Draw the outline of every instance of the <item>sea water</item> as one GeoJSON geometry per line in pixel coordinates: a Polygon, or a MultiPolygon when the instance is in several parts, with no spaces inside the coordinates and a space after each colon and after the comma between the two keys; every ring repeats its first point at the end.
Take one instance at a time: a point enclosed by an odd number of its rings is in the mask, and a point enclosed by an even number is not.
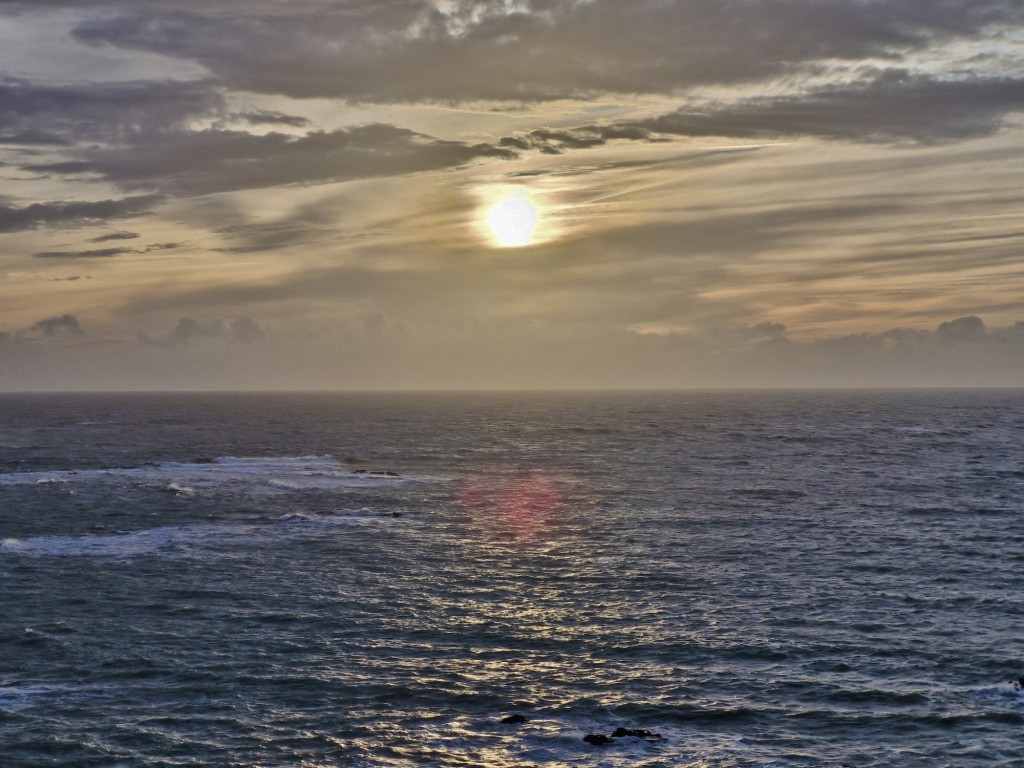
{"type": "Polygon", "coordinates": [[[931,392],[74,395],[0,395],[0,766],[695,766],[1024,766],[1024,696],[1015,685],[1024,668],[1024,392],[931,392]]]}

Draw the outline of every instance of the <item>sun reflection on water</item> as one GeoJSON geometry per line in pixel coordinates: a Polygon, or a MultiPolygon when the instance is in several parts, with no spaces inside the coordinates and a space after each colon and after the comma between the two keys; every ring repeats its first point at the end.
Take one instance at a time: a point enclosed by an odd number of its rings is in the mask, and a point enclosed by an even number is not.
{"type": "Polygon", "coordinates": [[[504,532],[517,539],[534,539],[547,532],[556,521],[564,505],[564,495],[559,481],[548,472],[538,469],[528,469],[509,474],[500,474],[467,480],[460,488],[459,503],[462,510],[474,520],[504,532]]]}

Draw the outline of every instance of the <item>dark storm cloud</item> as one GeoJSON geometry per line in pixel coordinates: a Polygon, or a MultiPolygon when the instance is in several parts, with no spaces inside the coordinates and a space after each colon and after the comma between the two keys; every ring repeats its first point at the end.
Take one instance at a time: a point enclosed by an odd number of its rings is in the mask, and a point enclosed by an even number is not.
{"type": "Polygon", "coordinates": [[[143,195],[119,200],[106,200],[87,202],[54,202],[36,203],[20,208],[0,204],[0,232],[8,232],[33,229],[43,226],[75,226],[98,223],[113,219],[143,216],[161,199],[157,195],[143,195]]]}
{"type": "MultiPolygon", "coordinates": [[[[115,148],[96,147],[79,150],[81,159],[70,167],[74,173],[90,172],[126,188],[154,188],[171,194],[190,195],[291,184],[334,181],[403,174],[458,166],[479,158],[513,158],[517,154],[506,148],[441,140],[387,124],[371,124],[330,132],[311,132],[299,137],[278,133],[255,135],[239,131],[211,130],[170,133],[149,140],[140,139],[115,148]]],[[[61,172],[65,163],[33,165],[33,170],[61,172]]]]}
{"type": "Polygon", "coordinates": [[[463,100],[482,99],[529,100],[619,92],[671,93],[694,85],[764,80],[822,61],[899,58],[944,40],[972,36],[993,25],[1018,25],[1024,18],[1022,0],[975,0],[968,2],[921,2],[917,0],[867,0],[863,2],[822,2],[818,0],[658,0],[563,2],[545,0],[516,4],[525,11],[509,11],[506,2],[458,2],[450,15],[425,0],[354,0],[343,3],[290,3],[286,10],[243,3],[220,3],[215,11],[201,5],[178,3],[155,12],[150,5],[126,2],[111,7],[122,9],[82,22],[74,35],[89,45],[110,45],[164,54],[201,63],[232,88],[302,97],[336,97],[369,101],[463,100]]]}
{"type": "Polygon", "coordinates": [[[267,331],[249,317],[240,317],[227,321],[220,319],[203,321],[188,317],[182,317],[174,329],[164,335],[154,338],[141,331],[136,335],[140,344],[171,349],[187,346],[194,343],[212,339],[224,339],[245,344],[249,344],[263,339],[267,331]]]}
{"type": "Polygon", "coordinates": [[[882,142],[909,140],[932,143],[964,139],[988,135],[996,131],[1010,114],[1024,110],[1024,79],[984,79],[940,80],[893,70],[863,83],[829,87],[798,95],[758,98],[714,105],[698,110],[685,109],[635,124],[636,128],[656,133],[692,136],[721,136],[751,138],[780,137],[805,135],[833,139],[882,142]]]}

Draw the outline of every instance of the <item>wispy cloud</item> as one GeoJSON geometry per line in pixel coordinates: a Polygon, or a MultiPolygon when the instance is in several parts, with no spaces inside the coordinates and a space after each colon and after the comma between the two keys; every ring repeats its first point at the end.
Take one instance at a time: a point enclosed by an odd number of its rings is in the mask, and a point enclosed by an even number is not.
{"type": "Polygon", "coordinates": [[[240,131],[212,130],[164,133],[154,137],[140,137],[116,147],[96,147],[79,150],[75,163],[34,164],[31,170],[58,173],[93,173],[126,189],[154,189],[167,194],[193,195],[294,184],[333,182],[354,179],[404,174],[455,167],[479,158],[515,158],[514,151],[484,143],[475,144],[442,140],[383,123],[327,132],[311,132],[299,137],[278,133],[255,135],[240,131]]]}
{"type": "Polygon", "coordinates": [[[96,201],[60,201],[35,203],[22,207],[0,205],[0,232],[10,232],[33,229],[43,226],[67,226],[102,223],[110,220],[142,216],[149,212],[161,199],[158,195],[142,195],[115,200],[111,199],[96,201]]]}

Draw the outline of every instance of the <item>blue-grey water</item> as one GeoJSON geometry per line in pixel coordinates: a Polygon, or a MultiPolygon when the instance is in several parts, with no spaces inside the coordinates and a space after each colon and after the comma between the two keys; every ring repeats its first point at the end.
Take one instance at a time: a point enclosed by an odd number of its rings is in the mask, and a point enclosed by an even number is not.
{"type": "Polygon", "coordinates": [[[834,766],[1024,766],[1024,696],[1012,685],[1024,672],[1024,392],[928,392],[180,395],[0,395],[0,766],[488,766],[834,766]],[[661,735],[610,737],[620,727],[661,735]],[[609,736],[609,745],[586,743],[588,733],[609,736]]]}

